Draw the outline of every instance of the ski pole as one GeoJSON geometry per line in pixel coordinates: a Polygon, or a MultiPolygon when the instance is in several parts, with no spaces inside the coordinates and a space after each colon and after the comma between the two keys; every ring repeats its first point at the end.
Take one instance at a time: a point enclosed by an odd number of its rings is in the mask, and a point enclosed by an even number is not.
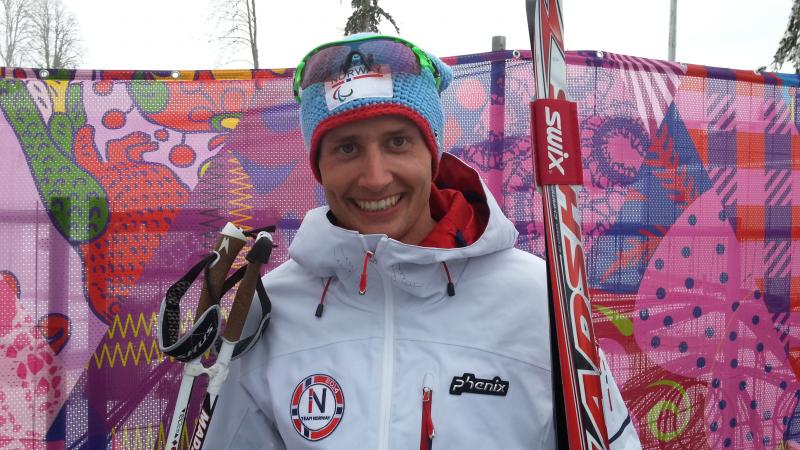
{"type": "Polygon", "coordinates": [[[213,251],[196,265],[180,280],[169,289],[161,308],[160,319],[159,346],[163,352],[185,363],[180,386],[165,446],[169,450],[178,450],[193,385],[197,376],[203,373],[205,369],[201,363],[202,355],[213,344],[219,333],[220,323],[219,301],[222,294],[223,286],[229,270],[246,241],[246,237],[241,230],[231,223],[227,223],[223,229],[213,251]],[[184,337],[178,338],[180,325],[180,300],[201,270],[206,273],[192,328],[184,337]]]}
{"type": "Polygon", "coordinates": [[[222,336],[222,340],[216,361],[206,372],[209,376],[209,383],[204,399],[197,424],[190,440],[192,450],[198,450],[203,447],[221,388],[227,377],[229,371],[228,367],[233,357],[237,356],[242,353],[237,351],[237,344],[240,340],[241,336],[252,301],[257,291],[262,304],[262,315],[269,316],[270,311],[263,310],[265,304],[270,305],[261,281],[261,267],[268,262],[274,244],[269,233],[264,231],[259,233],[253,246],[246,256],[248,262],[244,276],[239,286],[222,336]]]}

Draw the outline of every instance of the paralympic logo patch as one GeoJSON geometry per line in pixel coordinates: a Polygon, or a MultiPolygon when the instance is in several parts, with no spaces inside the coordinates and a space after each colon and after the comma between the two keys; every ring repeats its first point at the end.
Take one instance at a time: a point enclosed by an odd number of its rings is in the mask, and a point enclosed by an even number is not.
{"type": "Polygon", "coordinates": [[[310,441],[318,441],[331,435],[341,421],[345,406],[343,392],[338,382],[329,375],[317,374],[307,377],[297,385],[292,395],[290,411],[293,427],[302,437],[310,441]]]}
{"type": "Polygon", "coordinates": [[[354,100],[366,98],[393,98],[393,92],[392,77],[388,66],[376,64],[368,67],[364,65],[358,65],[351,67],[345,72],[340,73],[336,79],[325,82],[325,96],[327,107],[331,111],[340,106],[354,100]]]}

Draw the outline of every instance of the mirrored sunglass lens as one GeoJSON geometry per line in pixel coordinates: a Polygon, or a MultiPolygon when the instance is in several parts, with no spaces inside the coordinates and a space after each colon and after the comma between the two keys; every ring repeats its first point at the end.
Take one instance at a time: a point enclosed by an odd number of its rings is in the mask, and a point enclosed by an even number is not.
{"type": "Polygon", "coordinates": [[[420,72],[420,66],[417,57],[411,49],[406,45],[398,42],[378,41],[365,41],[358,49],[365,54],[374,55],[374,64],[385,64],[390,66],[393,72],[419,74],[420,72]]]}
{"type": "Polygon", "coordinates": [[[305,66],[301,83],[301,88],[304,89],[313,84],[332,79],[337,75],[342,62],[350,52],[349,48],[345,46],[340,46],[336,46],[324,48],[313,55],[308,59],[305,66]]]}
{"type": "Polygon", "coordinates": [[[305,66],[300,88],[304,89],[313,84],[333,80],[353,65],[359,63],[374,65],[389,66],[390,72],[420,74],[420,66],[417,57],[409,47],[399,42],[375,40],[345,45],[336,45],[322,49],[308,58],[305,66]]]}

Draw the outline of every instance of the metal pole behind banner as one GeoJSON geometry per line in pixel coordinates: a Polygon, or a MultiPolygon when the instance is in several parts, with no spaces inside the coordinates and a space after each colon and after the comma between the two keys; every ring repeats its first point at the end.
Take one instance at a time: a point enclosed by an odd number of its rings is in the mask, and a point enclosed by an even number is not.
{"type": "MultiPolygon", "coordinates": [[[[489,127],[489,152],[491,156],[491,169],[487,175],[487,183],[490,190],[499,204],[503,204],[503,193],[504,170],[503,158],[505,123],[505,89],[506,61],[492,61],[490,71],[490,94],[489,127]]],[[[492,36],[492,51],[502,51],[506,49],[506,36],[492,36]]]]}
{"type": "Polygon", "coordinates": [[[669,34],[668,53],[668,57],[669,61],[675,61],[676,37],[677,8],[677,0],[670,0],[670,15],[669,34]]]}
{"type": "Polygon", "coordinates": [[[492,39],[492,51],[501,51],[506,49],[506,37],[504,36],[493,36],[492,39]]]}

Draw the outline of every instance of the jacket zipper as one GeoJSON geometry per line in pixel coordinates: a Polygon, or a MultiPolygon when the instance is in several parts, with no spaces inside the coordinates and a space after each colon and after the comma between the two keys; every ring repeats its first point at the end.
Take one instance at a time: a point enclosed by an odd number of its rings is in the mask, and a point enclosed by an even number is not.
{"type": "Polygon", "coordinates": [[[435,436],[435,430],[432,418],[432,399],[433,391],[431,387],[431,383],[427,374],[426,375],[423,383],[422,402],[422,416],[421,427],[420,450],[432,450],[433,440],[435,436]]]}
{"type": "Polygon", "coordinates": [[[391,401],[393,378],[394,354],[393,298],[390,284],[381,272],[381,281],[384,287],[385,301],[385,319],[384,340],[381,401],[381,422],[379,426],[379,450],[389,450],[389,439],[391,412],[391,401]]]}
{"type": "Polygon", "coordinates": [[[368,264],[375,253],[370,251],[366,251],[363,263],[363,267],[360,279],[359,286],[359,295],[365,295],[367,288],[367,280],[368,264]]]}

